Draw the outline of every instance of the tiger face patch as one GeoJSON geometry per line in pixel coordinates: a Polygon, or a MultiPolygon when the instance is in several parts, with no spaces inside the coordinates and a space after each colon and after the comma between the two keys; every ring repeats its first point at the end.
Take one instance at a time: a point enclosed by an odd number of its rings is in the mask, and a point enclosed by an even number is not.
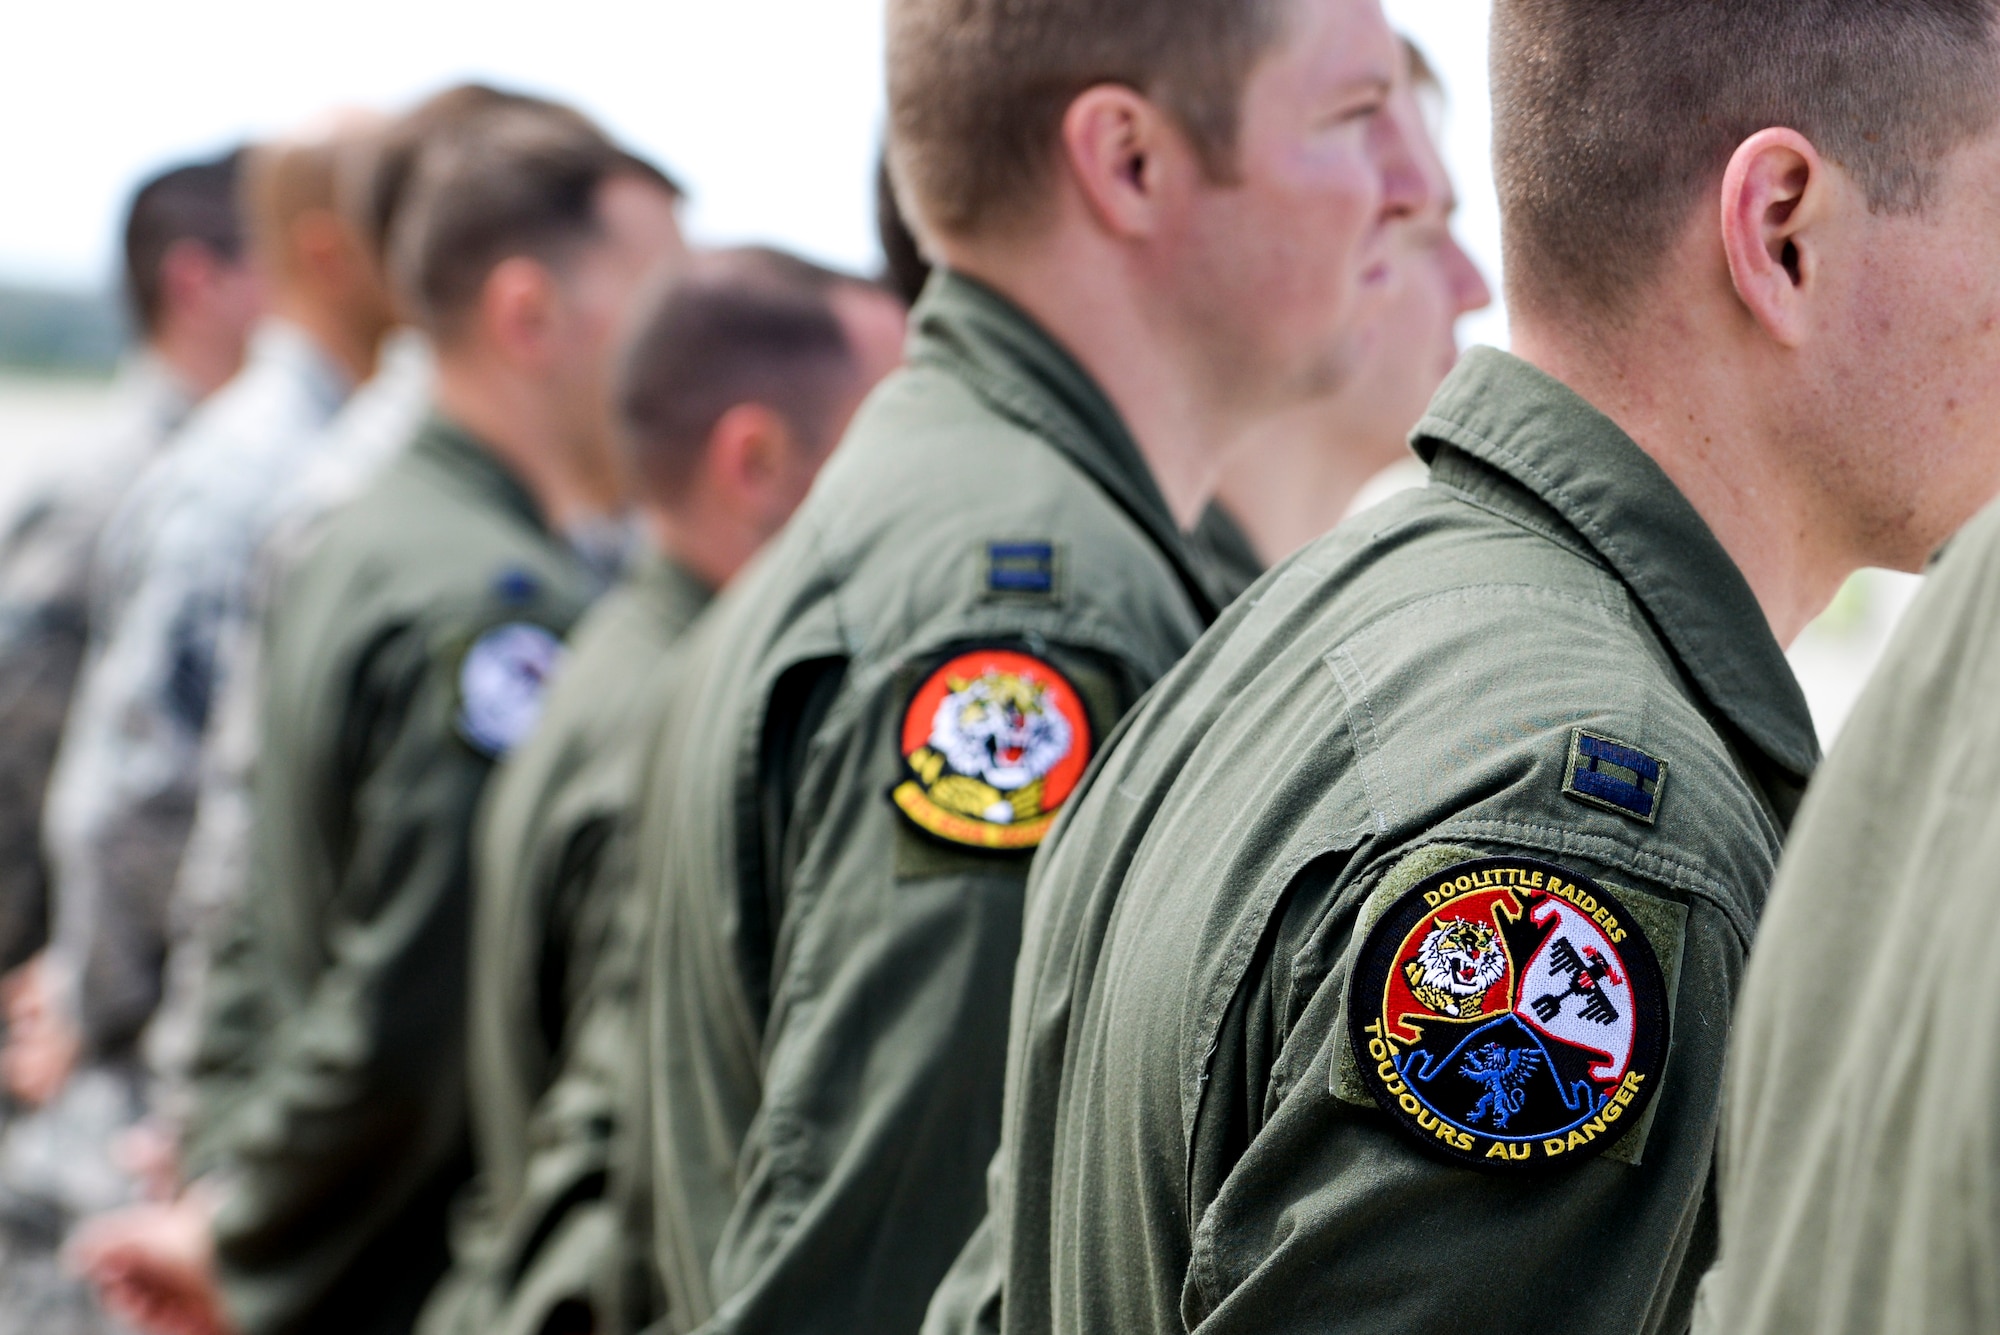
{"type": "Polygon", "coordinates": [[[1078,692],[1060,672],[1039,658],[1011,650],[986,649],[960,654],[931,673],[914,694],[905,712],[900,744],[906,775],[891,791],[891,800],[916,826],[937,837],[963,846],[999,850],[1030,849],[1039,845],[1088,764],[1092,749],[1091,725],[1078,692]]]}
{"type": "Polygon", "coordinates": [[[1588,878],[1533,858],[1501,857],[1459,863],[1418,883],[1384,912],[1362,944],[1348,999],[1349,1035],[1357,1065],[1375,1101],[1407,1133],[1446,1158],[1498,1171],[1540,1172],[1575,1164],[1606,1150],[1639,1121],[1658,1084],[1668,1049],[1668,1016],[1662,970],[1643,931],[1613,895],[1588,878]]]}

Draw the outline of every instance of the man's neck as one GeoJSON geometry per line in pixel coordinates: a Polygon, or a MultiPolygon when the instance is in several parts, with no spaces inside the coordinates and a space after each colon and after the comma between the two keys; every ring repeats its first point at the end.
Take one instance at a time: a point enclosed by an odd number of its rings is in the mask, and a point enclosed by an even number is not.
{"type": "Polygon", "coordinates": [[[1222,445],[1245,430],[1204,392],[1208,379],[1174,335],[1170,322],[1152,318],[1136,299],[1122,266],[1101,253],[1087,253],[1089,244],[1058,228],[1032,242],[955,254],[947,261],[952,268],[997,290],[1019,306],[1084,368],[1117,411],[1137,445],[1178,526],[1191,529],[1214,494],[1226,450],[1222,445]]]}
{"type": "Polygon", "coordinates": [[[697,499],[675,511],[659,505],[646,505],[641,512],[648,540],[657,552],[689,572],[710,589],[721,591],[756,554],[761,545],[760,536],[743,528],[724,516],[707,512],[697,499]]]}
{"type": "Polygon", "coordinates": [[[290,324],[302,331],[354,386],[361,384],[374,375],[380,348],[380,338],[354,329],[323,305],[298,292],[280,287],[270,298],[269,314],[290,324]]]}
{"type": "Polygon", "coordinates": [[[201,336],[197,331],[181,328],[170,322],[147,339],[146,350],[177,381],[192,401],[199,402],[223,386],[241,369],[243,359],[240,342],[201,336]]]}
{"type": "Polygon", "coordinates": [[[1744,576],[1781,645],[1787,647],[1827,605],[1859,564],[1846,554],[1818,509],[1812,480],[1796,475],[1795,454],[1753,407],[1744,383],[1758,374],[1745,357],[1719,354],[1702,333],[1687,326],[1585,336],[1575,324],[1550,325],[1517,316],[1513,334],[1514,354],[1562,382],[1620,427],[1663,470],[1708,526],[1744,576]]]}
{"type": "Polygon", "coordinates": [[[435,398],[441,413],[475,437],[523,483],[550,527],[559,530],[618,511],[619,497],[605,494],[573,466],[577,451],[571,427],[560,410],[529,381],[471,357],[441,352],[437,364],[435,398]]]}

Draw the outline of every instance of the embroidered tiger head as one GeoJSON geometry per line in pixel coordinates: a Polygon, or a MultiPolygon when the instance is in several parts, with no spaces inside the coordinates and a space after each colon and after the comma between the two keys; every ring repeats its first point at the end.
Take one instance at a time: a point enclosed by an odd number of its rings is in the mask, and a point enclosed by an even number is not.
{"type": "Polygon", "coordinates": [[[1049,707],[1042,684],[1018,674],[990,671],[970,681],[956,682],[934,714],[930,743],[956,773],[981,780],[1004,793],[1019,790],[1045,775],[1068,754],[1072,743],[1071,727],[1060,711],[1049,707]]]}
{"type": "Polygon", "coordinates": [[[1462,1000],[1480,997],[1505,975],[1506,956],[1492,924],[1458,919],[1439,919],[1424,939],[1417,950],[1414,985],[1462,1000]]]}

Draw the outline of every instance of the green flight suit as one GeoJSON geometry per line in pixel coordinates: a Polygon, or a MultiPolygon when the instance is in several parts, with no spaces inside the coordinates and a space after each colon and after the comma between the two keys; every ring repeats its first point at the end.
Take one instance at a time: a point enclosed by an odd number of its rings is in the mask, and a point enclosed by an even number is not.
{"type": "Polygon", "coordinates": [[[1006,1018],[1029,850],[1068,782],[1131,703],[1195,641],[1218,604],[1207,567],[1181,535],[1134,442],[1088,374],[1007,301],[962,276],[939,274],[914,313],[909,366],[875,393],[785,532],[709,616],[669,727],[641,831],[642,880],[658,895],[651,1005],[657,1242],[674,1322],[708,1332],[915,1331],[931,1291],[982,1213],[984,1169],[996,1145],[1006,1018]],[[945,731],[1018,725],[1030,745],[989,767],[911,746],[938,720],[945,731]],[[979,790],[989,794],[969,818],[944,813],[979,790]]]}
{"type": "Polygon", "coordinates": [[[1990,507],[1953,540],[1910,610],[1809,793],[1781,867],[1742,993],[1731,1044],[1720,1157],[1721,1255],[1703,1285],[1694,1328],[1703,1335],[1837,1335],[1967,1335],[2000,1329],[2000,1142],[1993,1101],[2000,1088],[2000,1034],[1984,979],[2000,924],[2000,819],[2000,508],[1990,507]]]}
{"type": "MultiPolygon", "coordinates": [[[[454,1270],[427,1307],[421,1328],[429,1335],[520,1330],[535,1335],[561,1304],[590,1309],[591,1329],[605,1335],[624,1324],[602,1295],[617,1291],[622,1268],[609,1256],[602,1267],[567,1270],[570,1236],[602,1234],[615,1253],[618,1231],[602,1229],[610,1138],[616,1129],[607,1095],[581,1118],[574,1111],[589,1089],[578,1072],[548,1108],[538,1108],[573,1064],[592,1070],[591,1057],[578,1053],[587,1015],[607,988],[626,993],[640,963],[630,926],[618,923],[631,886],[626,844],[653,718],[678,675],[677,645],[709,600],[709,588],[671,560],[652,560],[610,593],[580,622],[533,737],[499,769],[476,829],[470,1047],[471,1110],[478,1174],[456,1233],[454,1270]]],[[[610,1039],[628,1065],[643,1043],[628,1017],[623,1043],[610,1039]]]]}
{"type": "Polygon", "coordinates": [[[447,1207],[469,1172],[465,1070],[472,819],[494,761],[531,728],[543,678],[593,588],[585,566],[546,526],[530,496],[484,447],[435,418],[367,491],[333,516],[276,601],[269,625],[262,750],[254,777],[255,839],[244,907],[217,956],[197,1059],[188,1167],[224,1185],[215,1238],[225,1303],[244,1334],[406,1332],[447,1261],[447,1207]]]}
{"type": "MultiPolygon", "coordinates": [[[[1619,429],[1558,383],[1503,353],[1473,350],[1415,433],[1431,484],[1369,511],[1280,565],[1244,595],[1137,713],[1037,861],[1013,996],[1003,1154],[994,1171],[992,1217],[941,1291],[932,1329],[991,1325],[1018,1332],[1647,1331],[1681,1329],[1715,1237],[1709,1183],[1728,1011],[1789,817],[1818,749],[1804,700],[1743,577],[1668,478],[1619,429]],[[1375,1102],[1375,1053],[1355,1061],[1349,1008],[1366,1020],[1383,992],[1349,984],[1392,915],[1443,871],[1489,856],[1547,864],[1592,881],[1627,909],[1624,986],[1672,1014],[1671,1043],[1649,1107],[1590,1148],[1621,1108],[1551,1144],[1528,1143],[1525,1166],[1452,1162],[1375,1102]],[[1576,750],[1581,735],[1621,740],[1627,777],[1596,802],[1565,788],[1613,783],[1576,750]],[[1643,940],[1658,958],[1650,985],[1635,965],[1643,940]],[[1672,781],[1638,782],[1652,764],[1672,781]]],[[[1476,1021],[1523,1029],[1521,998],[1476,1021]]],[[[1588,950],[1570,975],[1589,1008],[1588,950]]],[[[1544,995],[1559,1029],[1576,1004],[1544,995]]]]}
{"type": "Polygon", "coordinates": [[[1219,501],[1208,506],[1189,536],[1190,541],[1207,564],[1226,602],[1231,602],[1265,573],[1266,567],[1239,523],[1219,501]]]}

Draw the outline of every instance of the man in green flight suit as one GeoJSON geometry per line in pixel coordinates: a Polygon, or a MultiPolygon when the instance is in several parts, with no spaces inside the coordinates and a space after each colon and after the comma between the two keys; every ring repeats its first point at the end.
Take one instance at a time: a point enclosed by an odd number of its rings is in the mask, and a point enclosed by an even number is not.
{"type": "Polygon", "coordinates": [[[673,1322],[710,1332],[915,1331],[932,1288],[978,1219],[997,1130],[1007,991],[1019,934],[1026,861],[1125,709],[1195,641],[1218,601],[1183,534],[1201,512],[1231,444],[1263,420],[1336,384],[1355,354],[1353,335],[1385,288],[1388,238],[1429,189],[1386,103],[1400,53],[1372,0],[1302,0],[1280,23],[1239,20],[1236,0],[897,0],[889,6],[890,152],[902,198],[939,267],[915,313],[909,367],[875,394],[787,531],[708,617],[668,725],[640,835],[641,884],[659,898],[650,984],[658,1244],[673,1322]]]}
{"type": "Polygon", "coordinates": [[[1329,535],[1262,579],[1147,700],[1038,863],[1014,994],[1003,1141],[982,1265],[998,1259],[1005,1289],[979,1316],[1009,1332],[1682,1331],[1716,1238],[1711,1176],[1727,1020],[1780,845],[1818,748],[1781,649],[1859,565],[1918,566],[1994,486],[2000,140],[1992,131],[1997,65],[1986,5],[1825,0],[1779,6],[1498,0],[1494,13],[1496,140],[1516,356],[1475,349],[1444,386],[1415,434],[1432,480],[1329,535]]]}
{"type": "Polygon", "coordinates": [[[630,1235],[605,1192],[624,1079],[643,1043],[632,1000],[641,958],[629,923],[629,825],[645,748],[680,676],[679,643],[716,590],[726,585],[793,512],[865,395],[900,361],[906,310],[889,292],[774,251],[744,250],[701,256],[646,301],[624,354],[617,400],[628,475],[654,553],[580,623],[534,737],[500,769],[481,813],[476,844],[470,1069],[479,1190],[453,1272],[426,1308],[423,1331],[538,1335],[635,1329],[649,1318],[627,1276],[650,1274],[649,1230],[630,1235]]]}
{"type": "Polygon", "coordinates": [[[446,1262],[446,1209],[468,1170],[464,1077],[470,839],[474,810],[494,763],[529,734],[566,632],[602,582],[563,534],[591,527],[622,506],[604,399],[614,335],[635,285],[680,250],[676,189],[659,173],[578,120],[527,107],[482,116],[423,152],[390,252],[400,299],[437,345],[437,413],[399,461],[332,519],[290,577],[268,625],[264,741],[252,792],[258,820],[245,913],[216,960],[198,1063],[187,1194],[149,1217],[106,1221],[79,1249],[115,1306],[160,1327],[278,1332],[406,1332],[446,1262]]]}

